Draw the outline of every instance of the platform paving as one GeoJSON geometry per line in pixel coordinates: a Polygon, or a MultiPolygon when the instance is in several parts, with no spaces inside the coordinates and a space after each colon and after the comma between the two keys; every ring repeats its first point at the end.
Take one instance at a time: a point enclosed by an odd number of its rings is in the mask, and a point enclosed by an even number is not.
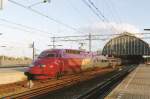
{"type": "Polygon", "coordinates": [[[112,91],[109,95],[104,98],[107,99],[150,99],[150,65],[140,64],[137,68],[128,75],[117,87],[113,90],[112,91]]]}
{"type": "Polygon", "coordinates": [[[18,68],[20,67],[16,68],[0,68],[0,85],[5,84],[13,83],[16,82],[26,80],[27,78],[24,74],[25,68],[23,67],[18,68]]]}

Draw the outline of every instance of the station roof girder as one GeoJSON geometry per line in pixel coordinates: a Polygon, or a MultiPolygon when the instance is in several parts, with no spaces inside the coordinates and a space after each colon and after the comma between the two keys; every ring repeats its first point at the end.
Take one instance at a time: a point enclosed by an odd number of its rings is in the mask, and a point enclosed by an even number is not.
{"type": "Polygon", "coordinates": [[[147,43],[139,38],[129,33],[122,33],[121,35],[114,38],[113,38],[106,43],[103,49],[102,54],[105,55],[112,55],[116,56],[129,55],[150,55],[150,48],[148,44],[149,43],[147,43]]]}

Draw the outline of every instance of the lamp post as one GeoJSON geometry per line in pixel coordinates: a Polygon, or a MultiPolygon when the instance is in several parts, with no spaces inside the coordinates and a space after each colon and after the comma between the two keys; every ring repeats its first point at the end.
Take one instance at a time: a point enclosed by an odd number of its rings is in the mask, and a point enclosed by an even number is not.
{"type": "Polygon", "coordinates": [[[0,0],[0,9],[4,8],[3,7],[3,0],[0,0]]]}
{"type": "MultiPolygon", "coordinates": [[[[3,0],[1,0],[0,2],[1,4],[1,8],[2,6],[3,0]]],[[[4,54],[2,57],[2,61],[4,61],[4,54]]],[[[1,36],[3,33],[0,33],[1,36]]],[[[3,47],[7,47],[5,46],[0,46],[3,47]]],[[[1,62],[1,64],[2,64],[2,63],[1,62]]]]}
{"type": "MultiPolygon", "coordinates": [[[[145,31],[150,31],[150,29],[148,28],[146,29],[143,30],[145,31]]],[[[149,56],[150,58],[149,54],[147,60],[146,58],[148,64],[149,61],[149,56]]],[[[150,43],[149,45],[149,50],[150,48],[150,43]]]]}
{"type": "MultiPolygon", "coordinates": [[[[4,60],[4,55],[2,55],[1,66],[3,64],[4,60]]],[[[0,46],[1,47],[5,48],[6,47],[8,46],[0,46]]]]}
{"type": "Polygon", "coordinates": [[[34,62],[35,59],[35,43],[33,42],[31,46],[32,50],[32,58],[34,62]]]}
{"type": "Polygon", "coordinates": [[[33,43],[29,45],[29,48],[32,48],[32,59],[34,62],[35,56],[35,44],[33,40],[33,43]]]}

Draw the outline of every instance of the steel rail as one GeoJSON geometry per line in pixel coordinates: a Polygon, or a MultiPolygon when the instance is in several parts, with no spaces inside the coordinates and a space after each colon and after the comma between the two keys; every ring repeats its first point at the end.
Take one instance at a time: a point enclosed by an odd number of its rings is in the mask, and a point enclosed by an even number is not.
{"type": "Polygon", "coordinates": [[[67,76],[65,79],[65,77],[62,79],[56,81],[58,82],[53,83],[49,81],[48,83],[47,81],[37,82],[41,85],[27,90],[21,91],[17,93],[1,97],[0,98],[5,99],[9,98],[10,99],[15,99],[13,98],[17,99],[15,98],[20,99],[27,99],[40,96],[41,95],[48,93],[48,92],[63,88],[64,87],[70,86],[77,83],[78,82],[85,81],[95,77],[99,75],[100,75],[101,72],[97,72],[93,71],[95,72],[88,74],[88,76],[87,77],[83,76],[80,75],[82,74],[70,75],[68,79],[67,76]]]}
{"type": "Polygon", "coordinates": [[[122,81],[123,78],[136,68],[136,66],[131,67],[133,68],[126,68],[126,69],[119,72],[110,78],[107,79],[103,82],[97,85],[89,90],[88,90],[84,93],[77,97],[76,99],[103,99],[117,84],[118,86],[118,83],[122,81]]]}

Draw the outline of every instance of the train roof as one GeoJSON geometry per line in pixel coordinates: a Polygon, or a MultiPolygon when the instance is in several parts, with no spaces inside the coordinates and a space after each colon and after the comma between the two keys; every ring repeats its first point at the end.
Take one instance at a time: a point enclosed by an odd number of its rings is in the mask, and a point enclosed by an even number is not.
{"type": "Polygon", "coordinates": [[[47,49],[43,51],[56,51],[67,50],[71,50],[83,52],[87,52],[82,50],[76,49],[47,49]]]}

